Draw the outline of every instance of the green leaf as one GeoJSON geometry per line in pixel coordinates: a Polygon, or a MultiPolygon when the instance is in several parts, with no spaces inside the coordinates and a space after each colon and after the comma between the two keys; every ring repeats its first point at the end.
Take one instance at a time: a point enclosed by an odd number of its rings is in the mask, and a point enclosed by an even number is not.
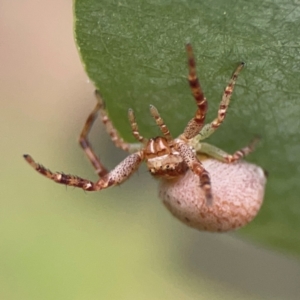
{"type": "Polygon", "coordinates": [[[300,14],[300,0],[249,1],[243,0],[230,1],[218,0],[150,0],[146,1],[130,0],[75,0],[74,5],[76,39],[82,60],[89,76],[104,97],[110,117],[125,140],[133,141],[127,117],[127,111],[129,107],[134,109],[141,133],[148,138],[160,134],[149,113],[149,104],[156,105],[174,137],[180,134],[188,121],[194,115],[196,107],[186,79],[187,67],[185,45],[187,41],[192,43],[197,60],[197,71],[209,104],[208,121],[215,117],[222,92],[239,61],[245,61],[247,65],[240,75],[225,122],[211,138],[209,142],[229,152],[239,149],[248,143],[256,133],[262,136],[262,142],[256,151],[248,158],[270,173],[266,193],[265,202],[259,216],[241,232],[259,241],[296,254],[300,254],[300,141],[299,133],[300,123],[300,71],[300,44],[299,40],[300,14]]]}

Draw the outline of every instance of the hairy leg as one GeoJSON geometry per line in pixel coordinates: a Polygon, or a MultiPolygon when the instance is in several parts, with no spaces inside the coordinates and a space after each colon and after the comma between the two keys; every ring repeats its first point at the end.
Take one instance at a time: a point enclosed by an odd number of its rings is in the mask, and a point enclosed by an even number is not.
{"type": "Polygon", "coordinates": [[[222,150],[214,146],[207,143],[199,143],[197,148],[196,146],[195,148],[196,152],[200,154],[202,153],[207,155],[220,161],[227,163],[232,163],[241,159],[249,154],[254,151],[256,145],[259,140],[259,138],[255,138],[245,147],[239,150],[238,150],[232,154],[229,154],[222,150]]]}
{"type": "Polygon", "coordinates": [[[196,64],[191,44],[187,44],[186,47],[188,58],[188,62],[189,72],[188,79],[191,90],[194,97],[196,101],[197,107],[198,107],[194,118],[190,120],[184,131],[183,136],[184,138],[189,139],[193,138],[194,136],[198,134],[202,127],[203,127],[208,106],[207,102],[198,79],[196,72],[196,64]]]}
{"type": "Polygon", "coordinates": [[[56,182],[57,183],[75,187],[80,188],[87,191],[97,191],[116,185],[120,184],[126,180],[136,171],[143,159],[143,152],[138,152],[130,155],[126,158],[118,165],[111,171],[101,178],[96,182],[91,181],[74,175],[65,174],[58,172],[53,172],[41,165],[37,163],[28,155],[24,155],[25,160],[38,172],[48,178],[56,182]]]}
{"type": "Polygon", "coordinates": [[[98,102],[96,106],[94,109],[90,114],[87,119],[81,132],[79,139],[79,143],[89,160],[95,169],[99,177],[101,177],[107,174],[108,172],[95,153],[90,144],[88,140],[88,135],[93,124],[97,116],[99,110],[101,106],[98,102]]]}
{"type": "Polygon", "coordinates": [[[141,143],[146,144],[148,140],[141,135],[140,135],[137,123],[135,118],[134,111],[131,109],[129,109],[128,112],[128,117],[130,125],[131,125],[132,133],[136,140],[137,140],[141,143]]]}
{"type": "Polygon", "coordinates": [[[200,185],[205,195],[206,199],[207,205],[212,205],[213,199],[211,185],[210,178],[208,173],[202,165],[200,161],[198,159],[196,155],[190,147],[190,146],[184,143],[179,143],[181,144],[177,144],[177,149],[181,156],[184,160],[189,168],[193,172],[199,177],[200,181],[200,185]]]}
{"type": "Polygon", "coordinates": [[[132,153],[136,151],[140,150],[141,146],[142,145],[125,143],[118,133],[114,127],[107,114],[104,108],[104,103],[98,91],[94,91],[98,101],[95,107],[88,117],[84,125],[79,138],[79,143],[89,160],[95,169],[99,177],[105,176],[108,172],[104,165],[103,165],[98,157],[95,153],[88,139],[88,134],[89,134],[93,124],[96,119],[99,112],[100,112],[102,122],[105,126],[107,132],[110,136],[115,146],[120,148],[125,151],[132,153]]]}
{"type": "Polygon", "coordinates": [[[150,112],[153,118],[155,119],[156,123],[160,129],[164,136],[167,140],[169,142],[171,142],[173,139],[168,128],[165,124],[158,111],[153,105],[150,105],[150,112]]]}
{"type": "Polygon", "coordinates": [[[242,61],[233,74],[228,84],[225,89],[219,106],[218,115],[212,122],[205,125],[202,129],[199,134],[200,136],[200,140],[203,140],[210,136],[223,122],[226,116],[226,114],[234,88],[238,75],[244,66],[245,65],[242,61]]]}
{"type": "Polygon", "coordinates": [[[98,90],[95,90],[95,95],[97,99],[99,106],[100,104],[99,109],[102,123],[103,123],[107,132],[111,138],[112,142],[114,143],[116,147],[120,148],[125,151],[132,153],[136,151],[141,149],[142,145],[127,143],[121,138],[118,132],[115,128],[107,114],[106,110],[105,109],[104,102],[98,90]]]}

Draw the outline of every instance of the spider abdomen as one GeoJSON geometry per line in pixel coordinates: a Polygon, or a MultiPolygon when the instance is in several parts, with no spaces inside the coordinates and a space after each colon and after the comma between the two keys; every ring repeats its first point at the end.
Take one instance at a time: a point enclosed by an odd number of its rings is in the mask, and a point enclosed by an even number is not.
{"type": "Polygon", "coordinates": [[[231,164],[227,164],[210,158],[203,161],[203,165],[210,175],[213,195],[213,205],[207,206],[205,197],[203,191],[200,186],[199,178],[191,171],[187,171],[185,175],[176,180],[162,180],[161,182],[159,195],[165,205],[171,212],[176,217],[189,226],[201,230],[205,230],[215,232],[222,232],[236,229],[245,225],[251,221],[257,214],[263,201],[266,178],[263,170],[256,165],[241,161],[231,164]]]}

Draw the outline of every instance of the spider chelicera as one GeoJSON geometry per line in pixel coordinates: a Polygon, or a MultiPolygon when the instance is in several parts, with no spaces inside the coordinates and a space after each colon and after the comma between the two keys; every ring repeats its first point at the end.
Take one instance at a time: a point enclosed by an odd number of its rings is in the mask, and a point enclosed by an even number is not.
{"type": "Polygon", "coordinates": [[[113,125],[104,108],[104,103],[98,91],[95,92],[98,101],[96,106],[87,119],[79,138],[79,142],[100,179],[94,182],[80,177],[51,171],[34,161],[30,155],[24,155],[25,160],[39,173],[60,184],[77,187],[87,191],[97,191],[120,184],[129,178],[138,168],[144,160],[150,172],[153,176],[171,184],[189,173],[193,174],[197,186],[203,193],[208,209],[214,202],[214,188],[211,184],[210,176],[200,159],[200,154],[208,156],[221,163],[232,164],[253,151],[257,139],[253,140],[249,145],[237,151],[233,154],[229,154],[218,148],[202,141],[211,135],[223,122],[238,75],[244,66],[244,62],[238,65],[224,91],[219,107],[217,117],[211,122],[205,125],[204,123],[208,105],[197,76],[195,60],[191,44],[187,44],[186,48],[188,59],[188,66],[189,70],[188,81],[197,106],[195,115],[187,124],[182,134],[174,139],[156,108],[150,104],[150,113],[163,134],[154,138],[147,139],[140,134],[133,110],[128,109],[128,116],[133,135],[138,142],[133,144],[124,142],[113,125]],[[112,170],[108,171],[94,152],[88,140],[88,135],[98,113],[100,113],[102,121],[115,146],[121,148],[131,154],[112,170]]]}

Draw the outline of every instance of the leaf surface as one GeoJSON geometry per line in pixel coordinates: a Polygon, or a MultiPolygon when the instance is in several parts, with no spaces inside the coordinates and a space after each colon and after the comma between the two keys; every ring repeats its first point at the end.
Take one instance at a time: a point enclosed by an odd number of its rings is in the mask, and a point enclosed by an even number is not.
{"type": "Polygon", "coordinates": [[[192,42],[197,62],[197,71],[204,91],[209,103],[208,121],[215,117],[223,91],[233,71],[241,60],[246,62],[246,67],[240,75],[232,99],[225,122],[208,141],[228,152],[232,152],[246,145],[257,134],[263,138],[257,150],[247,159],[259,165],[269,172],[265,202],[256,220],[240,232],[264,243],[300,255],[300,139],[299,135],[300,121],[300,74],[299,70],[300,50],[299,32],[300,24],[300,1],[296,0],[253,1],[193,0],[150,0],[146,1],[130,0],[74,0],[75,24],[75,35],[79,51],[89,77],[100,91],[105,100],[108,112],[114,124],[122,136],[129,141],[133,141],[127,117],[127,111],[129,107],[134,109],[141,134],[147,137],[159,136],[159,131],[149,113],[149,104],[155,105],[174,136],[180,134],[189,120],[194,115],[196,107],[187,82],[187,65],[185,49],[185,42],[192,42]]]}

